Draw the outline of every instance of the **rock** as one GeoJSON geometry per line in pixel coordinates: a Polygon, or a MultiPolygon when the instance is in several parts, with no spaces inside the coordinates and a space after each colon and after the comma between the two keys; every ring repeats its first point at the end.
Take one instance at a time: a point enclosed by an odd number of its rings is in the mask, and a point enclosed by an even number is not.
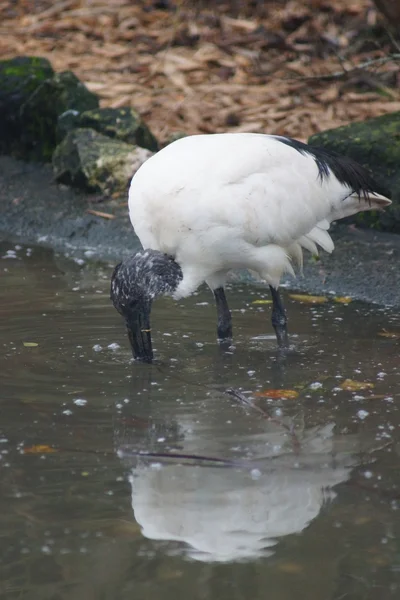
{"type": "Polygon", "coordinates": [[[98,99],[71,72],[55,73],[47,60],[36,57],[19,57],[11,60],[0,62],[0,139],[0,152],[28,160],[46,161],[51,160],[52,153],[57,143],[56,130],[58,115],[72,109],[78,113],[98,107],[98,99]]]}
{"type": "Polygon", "coordinates": [[[74,128],[90,128],[99,132],[112,138],[116,138],[130,144],[136,145],[154,151],[158,151],[158,142],[148,127],[137,112],[133,109],[128,107],[116,108],[102,108],[86,111],[77,115],[72,115],[70,110],[61,115],[58,120],[58,129],[60,140],[66,135],[66,133],[74,128]]]}
{"type": "Polygon", "coordinates": [[[5,154],[17,154],[18,146],[20,142],[21,135],[23,134],[20,117],[20,112],[21,108],[44,81],[53,77],[54,72],[49,61],[45,59],[37,57],[16,57],[15,59],[0,61],[0,153],[5,154]]]}
{"type": "Polygon", "coordinates": [[[94,130],[86,128],[79,128],[71,131],[57,147],[53,155],[53,166],[55,177],[60,183],[82,188],[87,191],[99,191],[106,195],[121,194],[126,194],[131,178],[137,170],[153,153],[146,149],[131,145],[119,140],[110,138],[101,134],[94,130]]]}
{"type": "Polygon", "coordinates": [[[89,109],[96,108],[99,102],[97,96],[90,92],[86,87],[72,72],[66,71],[55,75],[42,83],[22,106],[20,112],[24,135],[24,151],[25,157],[31,160],[50,161],[57,142],[57,121],[60,114],[73,111],[78,114],[89,109]]]}
{"type": "Polygon", "coordinates": [[[163,146],[164,147],[176,141],[185,137],[187,137],[188,134],[184,133],[185,132],[175,131],[177,132],[172,132],[167,138],[164,143],[163,146]]]}
{"type": "Polygon", "coordinates": [[[400,111],[362,122],[358,122],[335,129],[322,132],[310,137],[309,144],[323,147],[351,157],[370,170],[377,182],[390,191],[393,204],[384,212],[370,211],[351,217],[349,221],[366,226],[387,231],[400,232],[400,111]]]}

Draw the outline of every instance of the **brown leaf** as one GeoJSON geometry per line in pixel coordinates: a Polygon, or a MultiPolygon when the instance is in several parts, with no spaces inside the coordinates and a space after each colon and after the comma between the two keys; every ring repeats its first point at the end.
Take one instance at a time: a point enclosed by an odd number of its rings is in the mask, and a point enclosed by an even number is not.
{"type": "Polygon", "coordinates": [[[393,339],[400,339],[400,332],[386,331],[388,330],[384,329],[380,332],[378,332],[378,334],[379,336],[388,338],[393,339]]]}

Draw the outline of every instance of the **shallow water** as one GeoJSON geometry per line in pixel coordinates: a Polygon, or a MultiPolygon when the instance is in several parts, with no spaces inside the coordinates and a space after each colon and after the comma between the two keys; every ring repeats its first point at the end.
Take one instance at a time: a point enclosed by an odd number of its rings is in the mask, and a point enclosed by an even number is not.
{"type": "Polygon", "coordinates": [[[331,300],[321,305],[300,304],[284,292],[294,352],[283,359],[277,355],[269,315],[268,295],[262,287],[239,285],[230,289],[227,297],[233,310],[235,345],[225,352],[215,344],[215,309],[208,289],[178,304],[162,298],[154,306],[152,323],[157,362],[152,366],[133,364],[121,320],[108,301],[110,266],[65,258],[45,249],[4,243],[0,245],[0,344],[0,486],[0,598],[28,600],[166,598],[232,599],[383,600],[400,595],[400,414],[400,338],[381,336],[381,332],[400,333],[400,319],[393,310],[353,302],[345,305],[331,300]],[[341,389],[345,379],[371,386],[353,391],[341,389]],[[299,393],[297,398],[271,398],[279,388],[299,393]]]}

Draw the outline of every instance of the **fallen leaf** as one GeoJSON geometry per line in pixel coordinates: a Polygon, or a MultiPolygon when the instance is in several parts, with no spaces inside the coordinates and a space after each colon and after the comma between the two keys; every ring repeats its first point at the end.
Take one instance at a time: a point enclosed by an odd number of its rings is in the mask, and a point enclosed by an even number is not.
{"type": "Polygon", "coordinates": [[[253,300],[251,304],[261,305],[266,304],[272,304],[272,300],[262,299],[253,300]]]}
{"type": "Polygon", "coordinates": [[[320,304],[328,302],[328,298],[324,296],[316,296],[297,294],[289,294],[289,297],[293,299],[294,300],[304,303],[313,304],[320,304]]]}
{"type": "Polygon", "coordinates": [[[24,347],[37,347],[39,344],[35,342],[23,342],[24,347]]]}
{"type": "Polygon", "coordinates": [[[385,329],[384,328],[381,332],[377,332],[379,336],[388,338],[393,339],[400,339],[400,332],[394,332],[388,331],[385,329]]]}
{"type": "Polygon", "coordinates": [[[108,213],[103,212],[92,209],[87,209],[86,212],[95,216],[101,217],[107,219],[115,219],[115,215],[108,213]]]}
{"type": "Polygon", "coordinates": [[[299,394],[295,390],[283,389],[270,389],[265,391],[256,392],[254,395],[258,397],[277,399],[296,399],[299,394]]]}
{"type": "Polygon", "coordinates": [[[301,565],[297,563],[293,562],[282,562],[277,564],[277,566],[279,570],[285,573],[292,574],[298,574],[303,572],[303,569],[301,565]]]}
{"type": "Polygon", "coordinates": [[[24,448],[24,454],[42,454],[53,453],[57,452],[57,450],[47,445],[42,445],[38,444],[40,445],[34,445],[30,447],[24,448]]]}
{"type": "Polygon", "coordinates": [[[348,296],[345,296],[341,297],[334,297],[334,301],[337,303],[343,304],[347,304],[351,302],[352,302],[352,298],[348,296]]]}
{"type": "Polygon", "coordinates": [[[349,379],[345,379],[340,385],[339,387],[344,390],[351,391],[356,391],[361,390],[370,389],[374,388],[374,384],[369,382],[356,381],[354,380],[349,379]]]}

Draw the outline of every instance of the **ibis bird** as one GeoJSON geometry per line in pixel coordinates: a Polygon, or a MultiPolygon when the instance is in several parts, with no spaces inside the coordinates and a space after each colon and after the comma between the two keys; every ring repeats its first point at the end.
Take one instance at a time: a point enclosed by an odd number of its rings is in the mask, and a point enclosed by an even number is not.
{"type": "Polygon", "coordinates": [[[180,300],[192,293],[205,281],[214,293],[217,310],[217,335],[220,340],[232,338],[231,316],[224,290],[229,270],[243,268],[253,271],[270,286],[272,297],[272,322],[279,346],[285,347],[288,343],[286,314],[278,290],[282,274],[294,274],[293,266],[302,267],[303,248],[317,254],[317,245],[330,253],[335,247],[328,231],[331,222],[362,211],[381,209],[392,203],[366,169],[347,157],[282,136],[246,133],[225,133],[189,136],[173,142],[147,160],[133,176],[129,191],[129,211],[131,222],[144,249],[115,266],[111,282],[111,300],[125,321],[134,358],[149,362],[153,359],[150,314],[153,300],[164,293],[180,300]]]}

